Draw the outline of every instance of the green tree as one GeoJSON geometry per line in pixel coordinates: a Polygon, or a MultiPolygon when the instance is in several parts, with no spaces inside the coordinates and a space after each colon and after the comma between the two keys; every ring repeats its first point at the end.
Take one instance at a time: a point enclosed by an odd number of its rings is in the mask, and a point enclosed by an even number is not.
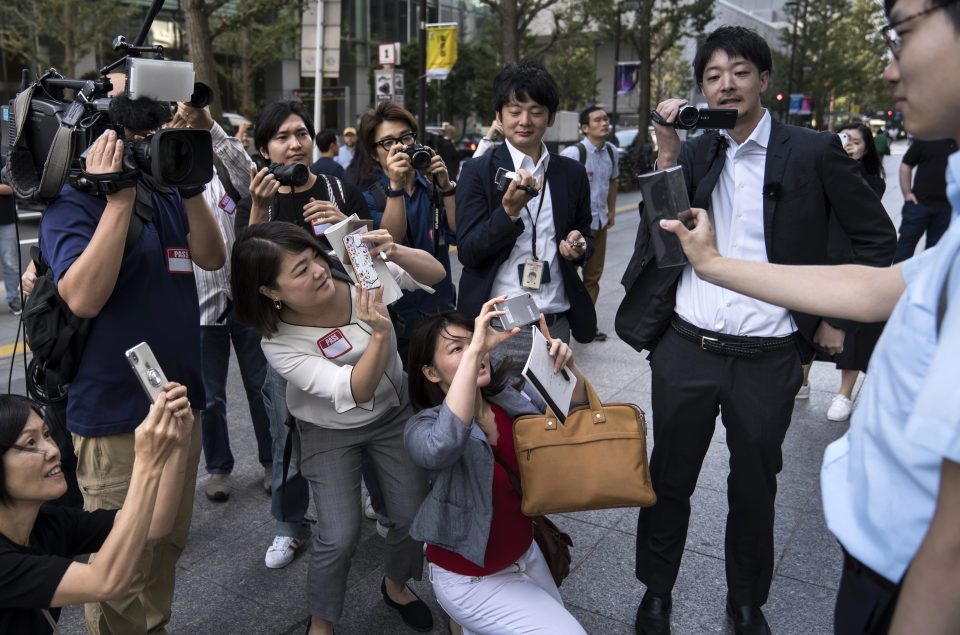
{"type": "Polygon", "coordinates": [[[649,110],[654,103],[652,99],[654,86],[654,68],[664,60],[669,60],[686,37],[699,37],[714,17],[714,0],[579,0],[585,5],[587,13],[592,16],[605,40],[614,40],[616,36],[617,13],[620,13],[622,42],[629,44],[636,52],[636,58],[640,63],[638,70],[638,104],[639,128],[637,144],[645,143],[649,121],[649,110]]]}
{"type": "Polygon", "coordinates": [[[136,8],[118,3],[113,0],[23,0],[0,2],[0,48],[31,63],[38,73],[52,66],[68,77],[75,77],[77,62],[88,54],[108,49],[111,38],[125,22],[138,12],[136,8]]]}
{"type": "MultiPolygon", "coordinates": [[[[480,3],[488,7],[497,18],[500,28],[499,38],[500,44],[500,63],[504,66],[516,62],[520,59],[523,40],[528,35],[531,24],[534,19],[547,14],[548,11],[561,5],[561,0],[479,0],[480,3]]],[[[549,49],[555,38],[548,38],[547,42],[543,43],[542,50],[525,52],[529,55],[535,57],[549,49]]],[[[558,22],[561,11],[552,13],[555,24],[554,34],[560,30],[558,22]]]]}

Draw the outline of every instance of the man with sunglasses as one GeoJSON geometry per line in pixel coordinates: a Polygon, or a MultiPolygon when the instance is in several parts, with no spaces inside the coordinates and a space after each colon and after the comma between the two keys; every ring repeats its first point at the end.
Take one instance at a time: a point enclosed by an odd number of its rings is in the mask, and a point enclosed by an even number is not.
{"type": "MultiPolygon", "coordinates": [[[[847,265],[828,267],[792,267],[724,258],[717,252],[711,225],[704,210],[695,210],[696,227],[691,232],[676,221],[662,221],[661,226],[679,236],[699,278],[715,284],[793,310],[866,322],[886,320],[886,327],[873,355],[857,409],[846,434],[826,449],[821,475],[823,505],[827,526],[842,545],[844,562],[835,615],[836,633],[948,634],[960,632],[960,531],[960,397],[955,384],[960,370],[960,224],[960,152],[947,160],[947,195],[952,207],[952,223],[936,246],[890,269],[847,265]]],[[[903,114],[907,130],[917,139],[960,138],[960,3],[956,0],[884,0],[890,23],[881,30],[893,56],[883,75],[893,86],[895,107],[903,114]]]]}

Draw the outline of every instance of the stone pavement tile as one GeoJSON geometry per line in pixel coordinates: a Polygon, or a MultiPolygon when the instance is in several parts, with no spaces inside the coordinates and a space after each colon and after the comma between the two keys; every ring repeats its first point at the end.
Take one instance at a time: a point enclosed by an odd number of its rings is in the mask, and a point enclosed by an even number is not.
{"type": "MultiPolygon", "coordinates": [[[[203,489],[207,476],[202,474],[198,479],[192,522],[186,548],[178,563],[188,567],[193,563],[207,557],[226,545],[247,539],[251,530],[256,530],[268,524],[272,533],[273,520],[270,514],[270,498],[263,492],[262,487],[256,491],[235,490],[227,502],[210,502],[204,494],[203,489]]],[[[262,548],[264,552],[269,544],[269,540],[262,548]]]]}
{"type": "Polygon", "coordinates": [[[779,575],[774,577],[768,601],[763,610],[773,633],[780,635],[827,635],[833,632],[833,619],[836,596],[835,591],[795,580],[779,575]]]}
{"type": "Polygon", "coordinates": [[[563,514],[563,516],[582,522],[606,528],[616,528],[620,526],[623,516],[629,514],[632,508],[615,508],[611,509],[606,509],[577,512],[563,514]]]}
{"type": "MultiPolygon", "coordinates": [[[[342,617],[336,628],[338,635],[363,635],[382,634],[399,635],[416,633],[404,625],[398,613],[384,603],[380,590],[383,573],[382,568],[377,568],[361,578],[357,578],[355,583],[349,584],[342,617]]],[[[412,581],[408,583],[415,593],[430,607],[434,620],[434,628],[432,633],[447,633],[447,617],[436,602],[425,568],[423,581],[412,581]]]]}
{"type": "Polygon", "coordinates": [[[632,635],[636,632],[633,623],[623,623],[573,605],[567,604],[567,609],[578,621],[587,633],[591,635],[632,635]]]}
{"type": "Polygon", "coordinates": [[[820,506],[800,516],[797,527],[776,569],[776,574],[833,590],[838,588],[842,566],[842,551],[835,537],[827,529],[820,506]]]}
{"type": "Polygon", "coordinates": [[[577,518],[585,514],[592,514],[596,512],[582,512],[577,514],[563,515],[557,514],[551,515],[551,519],[559,528],[570,536],[573,543],[571,551],[571,569],[574,570],[584,562],[601,543],[604,537],[612,530],[608,527],[581,521],[577,518]]]}

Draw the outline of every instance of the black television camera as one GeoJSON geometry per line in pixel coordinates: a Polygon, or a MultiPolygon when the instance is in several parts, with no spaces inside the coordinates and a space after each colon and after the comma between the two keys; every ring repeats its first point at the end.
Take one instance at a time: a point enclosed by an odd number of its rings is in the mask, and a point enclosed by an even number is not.
{"type": "Polygon", "coordinates": [[[669,123],[655,110],[650,110],[650,118],[659,125],[670,126],[679,129],[688,130],[696,128],[701,129],[731,129],[736,126],[737,118],[737,109],[713,109],[707,108],[699,109],[691,105],[686,105],[681,107],[674,122],[669,123]]]}
{"type": "Polygon", "coordinates": [[[130,45],[122,35],[114,39],[112,48],[125,56],[99,71],[100,79],[84,80],[65,78],[52,68],[31,83],[28,71],[24,70],[20,91],[10,103],[0,106],[0,150],[7,158],[4,176],[19,197],[46,202],[57,196],[66,181],[92,194],[106,194],[131,185],[145,174],[162,187],[198,187],[210,181],[213,175],[213,150],[209,131],[188,129],[155,130],[170,119],[170,102],[183,101],[202,108],[212,96],[208,87],[195,81],[192,63],[164,60],[161,46],[142,46],[150,27],[165,0],[154,0],[136,41],[130,45]],[[122,173],[107,175],[91,175],[84,172],[86,151],[101,134],[112,128],[124,139],[124,128],[146,134],[145,138],[126,141],[122,173]],[[119,72],[125,75],[126,84],[122,93],[111,97],[114,87],[107,75],[119,72]],[[152,54],[154,58],[141,57],[146,53],[152,54]]]}
{"type": "Polygon", "coordinates": [[[404,147],[403,152],[409,156],[412,167],[417,170],[423,170],[428,168],[435,153],[433,149],[427,146],[416,143],[404,147]]]}

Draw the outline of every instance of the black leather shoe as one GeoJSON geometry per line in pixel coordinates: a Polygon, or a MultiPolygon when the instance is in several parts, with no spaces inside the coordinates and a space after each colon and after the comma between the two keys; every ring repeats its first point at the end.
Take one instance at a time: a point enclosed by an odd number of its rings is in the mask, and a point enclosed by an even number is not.
{"type": "Polygon", "coordinates": [[[402,605],[391,600],[386,590],[385,581],[385,577],[381,584],[381,590],[385,603],[392,608],[397,610],[405,624],[420,632],[430,632],[433,628],[433,620],[432,615],[428,607],[411,589],[411,593],[417,598],[415,601],[402,605]]]}
{"type": "Polygon", "coordinates": [[[607,334],[604,333],[598,330],[597,330],[595,334],[594,341],[602,342],[607,340],[608,338],[607,334]]]}
{"type": "Polygon", "coordinates": [[[728,597],[726,609],[727,615],[733,625],[735,635],[771,635],[771,630],[760,608],[751,606],[735,606],[728,597]]]}
{"type": "Polygon", "coordinates": [[[635,629],[637,635],[670,635],[670,615],[672,607],[671,595],[657,593],[647,590],[638,608],[636,616],[635,629]]]}

